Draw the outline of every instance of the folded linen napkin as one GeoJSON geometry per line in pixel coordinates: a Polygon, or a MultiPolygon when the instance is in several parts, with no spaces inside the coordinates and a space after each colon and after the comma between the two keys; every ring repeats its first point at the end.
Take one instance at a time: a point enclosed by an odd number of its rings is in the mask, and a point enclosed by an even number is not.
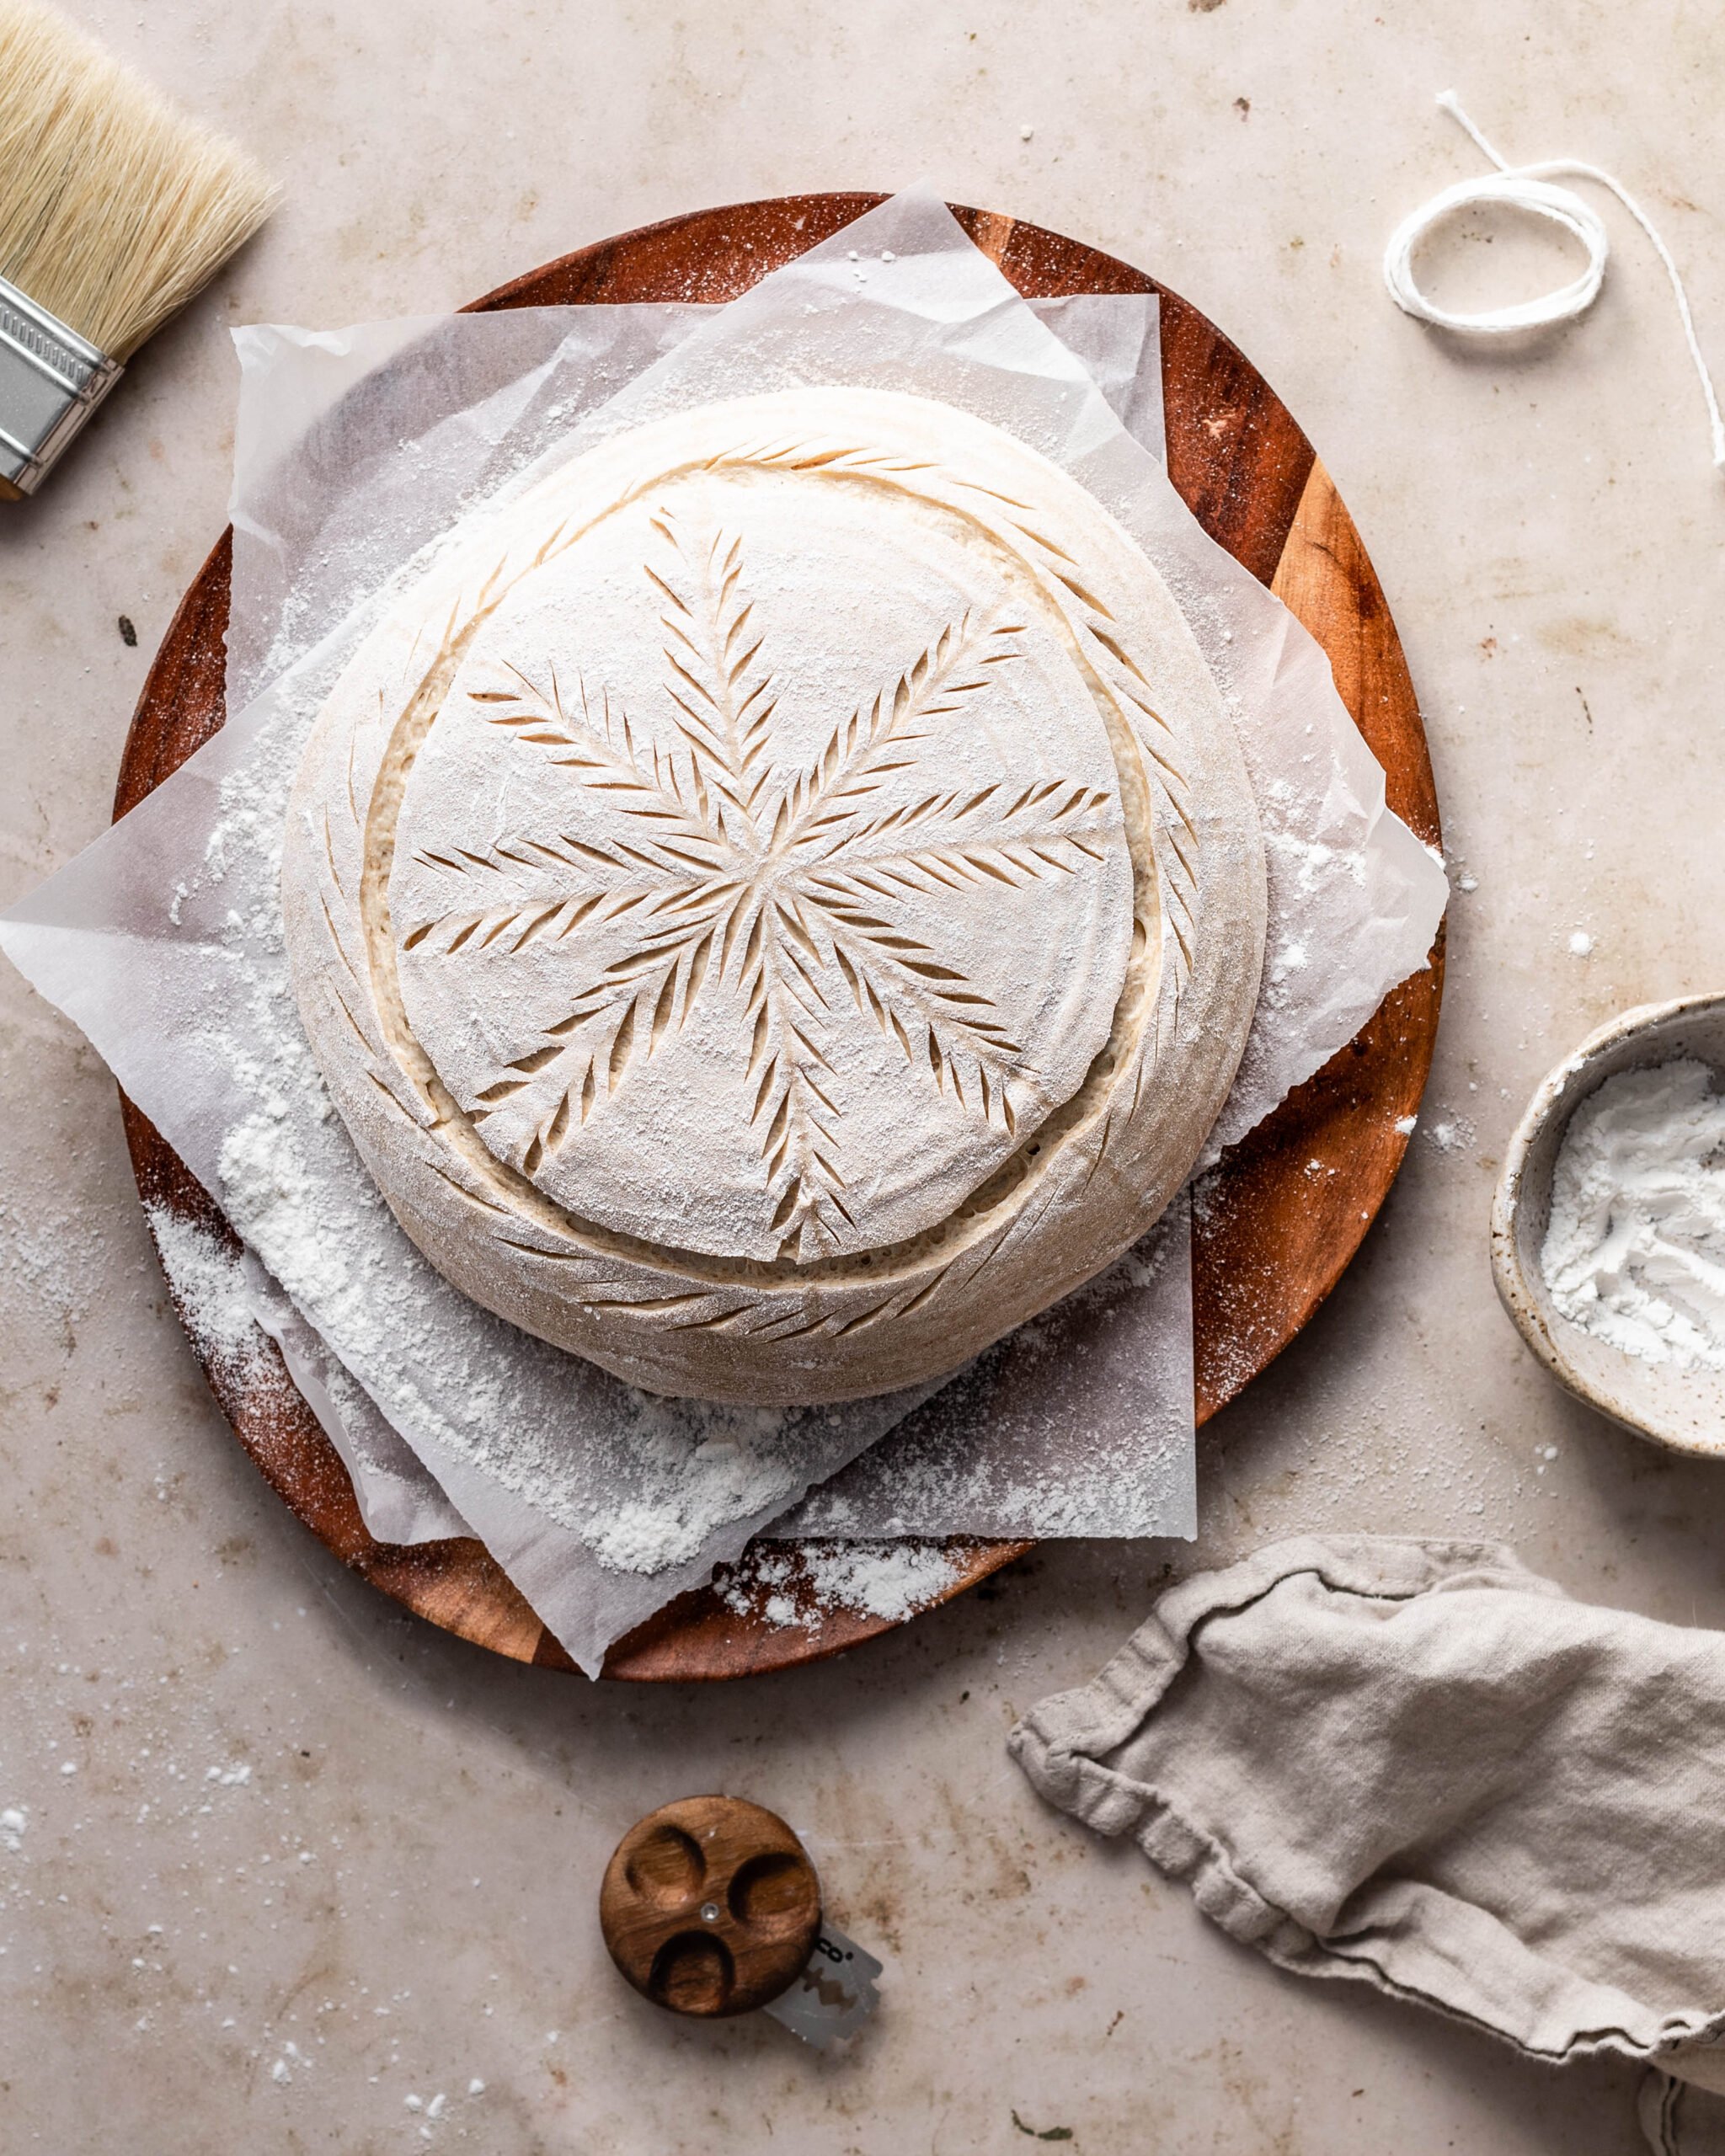
{"type": "Polygon", "coordinates": [[[1105,1834],[1131,1834],[1156,1866],[1188,1883],[1204,1913],[1282,1967],[1306,1975],[1352,1977],[1482,2028],[1547,2063],[1610,2053],[1656,2063],[1642,2107],[1651,2143],[1664,2152],[1725,2151],[1725,1636],[1576,1603],[1495,1544],[1339,1536],[1291,1540],[1175,1587],[1094,1681],[1040,1702],[1012,1733],[1012,1752],[1043,1796],[1105,1834]]]}
{"type": "Polygon", "coordinates": [[[1654,2068],[1644,2077],[1639,2094],[1639,2119],[1647,2140],[1656,2156],[1725,2156],[1725,2097],[1654,2068]]]}

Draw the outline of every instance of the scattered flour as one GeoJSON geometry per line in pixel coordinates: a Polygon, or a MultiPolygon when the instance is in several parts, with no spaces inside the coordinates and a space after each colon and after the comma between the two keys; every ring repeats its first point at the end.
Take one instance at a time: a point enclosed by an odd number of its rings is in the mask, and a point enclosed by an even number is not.
{"type": "Polygon", "coordinates": [[[1267,978],[1272,985],[1279,986],[1292,974],[1303,970],[1310,963],[1309,953],[1304,942],[1297,938],[1290,938],[1281,944],[1271,956],[1267,967],[1267,978]]]}
{"type": "Polygon", "coordinates": [[[1557,1307],[1565,1317],[1627,1353],[1651,1362],[1725,1369],[1725,1101],[1716,1090],[1716,1073],[1691,1058],[1623,1072],[1605,1080],[1573,1113],[1556,1163],[1549,1228],[1541,1254],[1541,1267],[1557,1307]]]}
{"type": "MultiPolygon", "coordinates": [[[[1285,827],[1280,819],[1300,813],[1298,792],[1285,780],[1277,780],[1266,789],[1264,840],[1273,883],[1290,899],[1309,902],[1332,883],[1342,879],[1364,887],[1367,862],[1363,851],[1338,848],[1285,827]]],[[[1310,919],[1310,903],[1279,916],[1274,905],[1261,991],[1263,1003],[1273,1011],[1287,1007],[1290,995],[1305,985],[1297,979],[1312,966],[1312,953],[1301,931],[1310,919]]]]}
{"type": "Polygon", "coordinates": [[[1578,928],[1568,938],[1567,947],[1572,955],[1584,958],[1591,955],[1596,947],[1596,940],[1589,932],[1578,928]]]}
{"type": "Polygon", "coordinates": [[[73,1320],[80,1318],[104,1291],[110,1278],[105,1240],[83,1214],[60,1212],[51,1200],[64,1193],[32,1192],[20,1203],[0,1203],[0,1290],[73,1320]]]}
{"type": "MultiPolygon", "coordinates": [[[[1363,888],[1366,879],[1366,855],[1360,847],[1343,848],[1302,835],[1297,831],[1273,823],[1264,834],[1269,854],[1300,896],[1312,896],[1330,878],[1340,876],[1363,888]]],[[[1278,780],[1267,789],[1272,804],[1285,814],[1296,801],[1295,790],[1284,780],[1278,780]]]]}
{"type": "Polygon", "coordinates": [[[692,1561],[725,1524],[782,1511],[807,1486],[809,1436],[830,1423],[830,1410],[784,1411],[656,1399],[587,1370],[567,1374],[561,1352],[510,1333],[509,1357],[494,1352],[500,1324],[393,1257],[396,1239],[374,1185],[350,1174],[338,1178],[305,1141],[329,1119],[327,1097],[307,1059],[298,1100],[274,1101],[260,1076],[260,1107],[228,1129],[219,1161],[226,1211],[286,1291],[359,1369],[397,1426],[417,1429],[478,1466],[542,1517],[576,1533],[603,1567],[648,1577],[692,1561]],[[543,1404],[560,1391],[567,1408],[577,1381],[592,1395],[580,1451],[572,1451],[569,1435],[579,1414],[553,1422],[543,1404]]]}
{"type": "Polygon", "coordinates": [[[0,1810],[0,1848],[10,1854],[17,1854],[21,1851],[28,1822],[26,1811],[21,1806],[8,1806],[0,1810]]]}
{"type": "MultiPolygon", "coordinates": [[[[634,1391],[507,1327],[445,1285],[406,1242],[339,1123],[299,1020],[285,961],[278,883],[286,798],[309,711],[260,736],[247,763],[227,774],[191,905],[202,909],[233,963],[222,1008],[206,1021],[208,1055],[232,1077],[234,1104],[217,1160],[224,1213],[397,1428],[414,1433],[480,1471],[537,1518],[515,1517],[515,1543],[494,1550],[504,1561],[551,1525],[569,1530],[606,1572],[646,1578],[692,1562],[729,1528],[784,1510],[818,1472],[842,1464],[841,1410],[769,1411],[663,1400],[634,1391]]],[[[183,1231],[168,1265],[175,1287],[218,1341],[240,1325],[238,1265],[219,1247],[183,1231]]],[[[639,1620],[632,1604],[620,1627],[639,1620]]]]}
{"type": "Polygon", "coordinates": [[[736,1566],[722,1570],[715,1583],[721,1599],[737,1614],[758,1613],[777,1629],[820,1630],[825,1612],[836,1608],[898,1623],[934,1602],[959,1576],[961,1558],[941,1545],[911,1541],[806,1542],[793,1548],[767,1546],[753,1550],[736,1566]]]}
{"type": "Polygon", "coordinates": [[[161,1204],[150,1204],[146,1209],[168,1281],[196,1348],[207,1363],[238,1370],[267,1359],[267,1341],[254,1319],[241,1257],[203,1227],[179,1217],[161,1204]]]}
{"type": "Polygon", "coordinates": [[[775,1447],[783,1431],[784,1417],[778,1411],[698,1403],[695,1412],[702,1419],[720,1424],[726,1417],[744,1428],[740,1438],[697,1436],[692,1444],[679,1428],[676,1408],[666,1414],[664,1428],[655,1428],[651,1406],[644,1401],[640,1412],[638,1463],[648,1494],[621,1500],[586,1521],[583,1533],[601,1562],[614,1569],[651,1574],[693,1560],[723,1522],[755,1515],[788,1499],[798,1481],[775,1447]]]}

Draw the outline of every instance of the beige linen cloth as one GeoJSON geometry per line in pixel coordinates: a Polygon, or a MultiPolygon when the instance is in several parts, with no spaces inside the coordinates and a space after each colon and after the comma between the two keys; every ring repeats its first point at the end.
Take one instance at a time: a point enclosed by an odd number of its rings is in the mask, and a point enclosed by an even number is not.
{"type": "Polygon", "coordinates": [[[1103,1834],[1130,1834],[1154,1864],[1188,1885],[1204,1913],[1283,1968],[1308,1976],[1352,1977],[1489,2031],[1542,2062],[1615,2053],[1657,2068],[1642,2092],[1642,2121],[1656,2149],[1725,2156],[1725,1636],[1579,1604],[1493,1544],[1338,1536],[1289,1540],[1177,1586],[1092,1683],[1043,1700],[1012,1733],[1011,1749],[1040,1794],[1103,1834]]]}

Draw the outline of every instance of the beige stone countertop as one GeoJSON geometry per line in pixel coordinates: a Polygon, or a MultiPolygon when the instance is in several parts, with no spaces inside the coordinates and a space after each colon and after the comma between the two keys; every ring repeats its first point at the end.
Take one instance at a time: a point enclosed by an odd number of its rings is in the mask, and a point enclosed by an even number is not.
{"type": "MultiPolygon", "coordinates": [[[[605,1687],[504,1664],[413,1620],[344,1572],[273,1499],[231,1439],[168,1308],[129,1174],[111,1080],[75,1032],[0,969],[0,1802],[28,1819],[0,1859],[0,2145],[10,2152],[602,2152],[638,2156],[1010,2156],[1038,2133],[1084,2156],[1632,2156],[1633,2070],[1536,2071],[1480,2037],[1348,1987],[1289,1979],[1226,1940],[1136,1856],[1044,1812],[1001,1748],[1017,1713],[1098,1665],[1175,1574],[1306,1528],[1498,1535],[1577,1594],[1684,1622],[1725,1625],[1725,1470],[1660,1456],[1556,1391],[1498,1310],[1487,1268],[1487,1203],[1507,1132],[1544,1070],[1621,1006],[1722,985],[1724,727],[1715,659],[1725,504],[1662,272],[1624,215],[1601,202],[1619,250],[1592,316],[1520,351],[1460,352],[1390,306],[1378,260],[1397,217],[1479,163],[1431,97],[1452,84],[1510,153],[1595,158],[1640,194],[1688,272],[1701,338],[1725,363],[1725,139],[1717,129],[1725,19],[1692,0],[1071,0],[1071,4],[694,0],[73,1],[77,17],[262,154],[287,191],[263,238],[152,346],[40,503],[0,511],[0,897],[24,892],[102,828],[130,708],[178,597],[223,522],[236,375],[227,327],[437,312],[579,244],[703,203],[929,179],[950,195],[1055,227],[1155,270],[1249,350],[1306,426],[1357,517],[1394,605],[1427,717],[1455,876],[1448,998],[1428,1107],[1398,1186],[1342,1287],[1300,1342],[1200,1439],[1200,1544],[1049,1545],[989,1587],[838,1662],[735,1687],[605,1687]],[[670,1796],[722,1786],[778,1808],[807,1835],[839,1921],[889,1961],[883,2011],[848,2058],[820,2060],[770,2022],[678,2025],[613,1978],[594,1920],[603,1860],[634,1817],[670,1796]]],[[[1557,251],[1480,220],[1441,253],[1445,291],[1500,294],[1553,281],[1557,251]]]]}

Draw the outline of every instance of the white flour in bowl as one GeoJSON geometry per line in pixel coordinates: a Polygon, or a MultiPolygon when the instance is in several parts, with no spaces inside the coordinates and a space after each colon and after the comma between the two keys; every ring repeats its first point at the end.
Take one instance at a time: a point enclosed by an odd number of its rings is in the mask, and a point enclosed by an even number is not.
{"type": "Polygon", "coordinates": [[[1555,1166],[1549,1226],[1541,1254],[1541,1268],[1557,1308],[1565,1317],[1627,1353],[1656,1363],[1725,1369],[1725,1100],[1716,1089],[1717,1074],[1699,1060],[1685,1058],[1609,1077],[1574,1111],[1555,1166]]]}

